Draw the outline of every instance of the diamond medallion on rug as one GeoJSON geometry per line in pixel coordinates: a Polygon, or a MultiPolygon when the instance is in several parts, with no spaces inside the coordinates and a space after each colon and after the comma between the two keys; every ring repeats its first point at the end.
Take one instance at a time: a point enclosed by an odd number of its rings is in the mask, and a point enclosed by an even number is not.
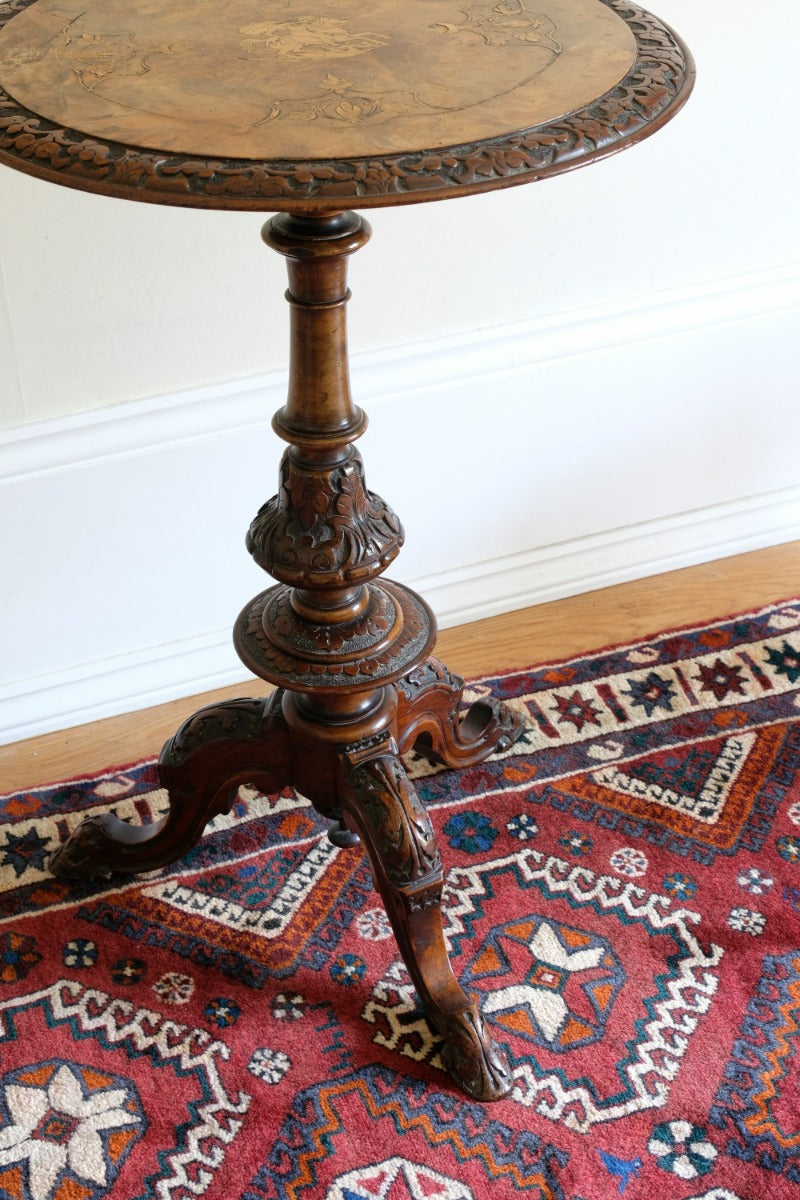
{"type": "MultiPolygon", "coordinates": [[[[716,854],[734,854],[743,848],[758,851],[769,828],[780,791],[776,791],[787,734],[782,728],[769,727],[681,745],[617,764],[612,764],[555,785],[547,799],[565,812],[574,811],[580,820],[589,820],[635,834],[657,844],[667,844],[672,851],[700,862],[711,862],[716,854]]],[[[788,757],[790,764],[795,760],[795,731],[789,735],[788,757]]],[[[741,720],[744,714],[725,714],[733,720],[741,720]]]]}
{"type": "Polygon", "coordinates": [[[220,972],[259,987],[269,978],[290,978],[300,966],[322,965],[371,891],[369,868],[359,858],[342,854],[324,838],[305,845],[288,847],[257,867],[249,860],[237,869],[210,869],[194,875],[191,882],[171,879],[127,892],[110,903],[103,901],[83,907],[79,914],[87,921],[123,931],[132,940],[169,946],[178,956],[199,962],[213,961],[220,972]]]}
{"type": "Polygon", "coordinates": [[[241,1128],[251,1097],[227,1094],[220,1070],[227,1055],[227,1048],[203,1030],[186,1028],[66,979],[40,991],[21,995],[0,1005],[0,1047],[4,1072],[0,1078],[0,1187],[3,1195],[40,1200],[89,1200],[108,1195],[125,1168],[123,1193],[132,1198],[187,1192],[202,1196],[216,1174],[241,1128]],[[57,1049],[58,1057],[33,1062],[33,1047],[57,1049]]]}
{"type": "Polygon", "coordinates": [[[133,1081],[75,1062],[54,1060],[27,1065],[5,1074],[0,1080],[0,1113],[2,1117],[2,1149],[5,1168],[0,1174],[0,1186],[13,1195],[29,1194],[37,1200],[46,1200],[56,1194],[69,1192],[92,1198],[103,1195],[116,1178],[128,1152],[144,1133],[146,1123],[133,1081]]]}
{"type": "Polygon", "coordinates": [[[493,930],[480,942],[480,949],[462,975],[463,985],[481,985],[489,992],[482,1008],[493,1017],[495,1024],[536,1045],[559,1053],[603,1039],[606,1023],[625,977],[618,959],[609,942],[596,934],[534,915],[524,920],[515,919],[493,930]]]}
{"type": "MultiPolygon", "coordinates": [[[[447,933],[456,962],[465,957],[464,985],[482,995],[482,1008],[504,1034],[518,1080],[511,1099],[544,1117],[585,1133],[593,1126],[663,1106],[685,1061],[689,1061],[693,1036],[716,994],[723,950],[717,945],[702,946],[693,930],[701,917],[616,876],[597,876],[590,870],[527,848],[512,857],[450,871],[447,933]],[[515,907],[532,914],[495,925],[492,913],[515,907]],[[576,915],[584,917],[582,927],[574,925],[576,915]],[[560,919],[570,913],[574,923],[560,919]]],[[[393,1005],[380,1003],[388,993],[384,983],[370,1006],[369,1015],[385,1040],[392,1029],[392,1045],[414,1055],[415,1029],[400,1037],[408,993],[395,992],[393,1005]]]]}
{"type": "Polygon", "coordinates": [[[508,1050],[514,1081],[508,1098],[486,1107],[454,1090],[359,848],[334,848],[325,837],[327,822],[293,791],[267,797],[245,787],[185,859],[145,878],[66,883],[48,874],[48,857],[84,816],[109,810],[134,823],[156,820],[167,804],[152,762],[0,798],[0,1200],[513,1200],[521,1196],[550,1200],[796,1200],[800,1187],[800,605],[790,603],[470,684],[468,696],[500,695],[527,720],[522,740],[479,766],[451,773],[413,751],[406,760],[436,832],[446,872],[443,924],[453,967],[508,1050]]]}

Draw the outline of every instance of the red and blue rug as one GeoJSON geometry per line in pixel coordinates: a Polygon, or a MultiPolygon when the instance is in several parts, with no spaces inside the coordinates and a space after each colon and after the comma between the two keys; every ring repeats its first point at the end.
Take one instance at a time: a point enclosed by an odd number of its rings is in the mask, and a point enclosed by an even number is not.
{"type": "Polygon", "coordinates": [[[448,869],[445,922],[454,970],[479,998],[512,1058],[516,1084],[508,1100],[482,1107],[453,1090],[405,972],[361,852],[333,848],[310,804],[290,791],[269,799],[243,788],[231,816],[218,820],[190,856],[172,869],[108,886],[64,884],[47,875],[47,857],[86,813],[110,807],[132,821],[151,821],[164,806],[152,762],[3,798],[0,837],[0,1200],[189,1200],[503,1200],[521,1195],[559,1200],[789,1200],[800,1196],[800,603],[789,604],[472,684],[472,695],[499,694],[527,716],[528,733],[511,751],[460,775],[411,761],[418,789],[429,805],[448,869]]]}

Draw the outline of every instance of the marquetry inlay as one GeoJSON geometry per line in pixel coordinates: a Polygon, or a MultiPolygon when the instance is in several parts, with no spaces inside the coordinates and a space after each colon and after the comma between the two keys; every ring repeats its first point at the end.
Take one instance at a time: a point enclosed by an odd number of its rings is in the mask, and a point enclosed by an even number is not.
{"type": "Polygon", "coordinates": [[[626,22],[602,0],[426,0],[424,4],[351,0],[193,0],[189,7],[166,0],[84,0],[38,0],[10,19],[0,33],[0,79],[8,94],[39,116],[98,138],[177,154],[236,159],[325,159],[401,153],[405,151],[462,144],[545,123],[580,108],[620,83],[636,59],[636,41],[626,22]]]}

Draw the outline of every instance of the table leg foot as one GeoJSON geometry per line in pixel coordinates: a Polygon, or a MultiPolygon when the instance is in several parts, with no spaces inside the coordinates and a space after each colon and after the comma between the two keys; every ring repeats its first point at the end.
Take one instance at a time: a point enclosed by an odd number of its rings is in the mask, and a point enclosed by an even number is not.
{"type": "Polygon", "coordinates": [[[370,859],[375,885],[380,892],[404,960],[431,1023],[444,1040],[442,1058],[453,1080],[468,1094],[481,1101],[498,1100],[509,1092],[512,1081],[506,1054],[493,1040],[473,1000],[464,992],[454,974],[448,958],[441,919],[442,867],[435,834],[426,810],[415,791],[397,755],[395,743],[388,736],[382,740],[349,746],[341,756],[344,773],[341,802],[349,827],[357,829],[370,859]]]}
{"type": "Polygon", "coordinates": [[[60,878],[89,880],[108,877],[117,872],[132,873],[152,871],[185,855],[200,838],[207,823],[218,814],[230,810],[241,783],[249,783],[273,794],[289,783],[287,734],[280,709],[280,697],[277,693],[267,700],[236,700],[205,707],[188,719],[163,749],[159,763],[160,778],[169,795],[169,812],[159,820],[144,826],[135,826],[109,813],[90,816],[80,824],[50,860],[50,870],[60,878]]]}
{"type": "Polygon", "coordinates": [[[494,752],[507,750],[522,734],[525,724],[523,716],[500,701],[490,698],[477,700],[462,714],[464,682],[432,656],[398,683],[397,688],[399,705],[398,718],[401,751],[405,751],[420,738],[422,750],[426,744],[432,755],[450,767],[468,767],[480,762],[494,752]]]}
{"type": "Polygon", "coordinates": [[[494,1040],[474,1002],[470,1007],[459,1012],[451,1017],[443,1034],[444,1041],[442,1059],[451,1077],[464,1092],[481,1102],[491,1102],[505,1098],[511,1090],[513,1079],[507,1053],[494,1040]]]}

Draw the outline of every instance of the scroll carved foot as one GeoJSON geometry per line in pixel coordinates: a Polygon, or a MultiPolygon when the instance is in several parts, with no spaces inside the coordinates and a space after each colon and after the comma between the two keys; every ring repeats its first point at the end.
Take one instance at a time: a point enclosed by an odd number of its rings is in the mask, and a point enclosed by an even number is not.
{"type": "Polygon", "coordinates": [[[508,749],[521,735],[525,728],[522,716],[496,699],[479,699],[461,716],[464,682],[436,659],[431,657],[397,684],[400,749],[406,752],[418,738],[427,738],[432,755],[450,767],[467,767],[482,761],[494,752],[508,749]]]}
{"type": "Polygon", "coordinates": [[[513,1079],[507,1054],[492,1038],[477,1007],[474,1003],[471,1008],[460,1011],[452,1016],[443,1035],[444,1039],[442,1058],[450,1075],[466,1093],[481,1101],[491,1101],[504,1098],[511,1089],[513,1079]]]}
{"type": "Polygon", "coordinates": [[[158,821],[138,827],[107,813],[88,817],[53,855],[49,867],[56,876],[69,879],[107,878],[116,872],[133,873],[154,870],[183,856],[199,840],[206,824],[215,816],[230,809],[240,784],[249,782],[267,792],[280,791],[288,781],[288,742],[280,707],[279,694],[265,700],[236,700],[206,707],[187,720],[163,750],[158,766],[162,784],[169,792],[170,811],[158,821]]]}
{"type": "Polygon", "coordinates": [[[494,1043],[475,1005],[460,986],[448,958],[441,919],[442,867],[435,834],[426,810],[415,791],[397,755],[397,747],[388,734],[377,744],[373,741],[348,747],[341,756],[342,769],[341,804],[349,826],[358,830],[370,859],[375,883],[382,896],[398,945],[431,1023],[444,1040],[443,1060],[454,1081],[468,1094],[482,1101],[500,1100],[511,1088],[511,1076],[505,1052],[494,1043]]]}

